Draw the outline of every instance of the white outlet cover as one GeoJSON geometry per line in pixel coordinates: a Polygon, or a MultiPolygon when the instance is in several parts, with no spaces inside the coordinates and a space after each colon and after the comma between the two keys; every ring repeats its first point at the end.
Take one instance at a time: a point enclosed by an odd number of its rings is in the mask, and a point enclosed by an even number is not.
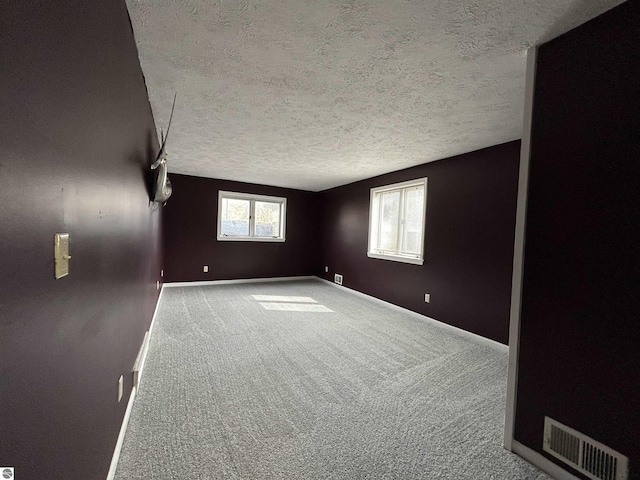
{"type": "Polygon", "coordinates": [[[209,270],[209,268],[206,264],[203,268],[203,272],[207,273],[209,270]]]}
{"type": "Polygon", "coordinates": [[[329,267],[327,266],[325,266],[325,272],[329,272],[329,267]]]}
{"type": "Polygon", "coordinates": [[[120,402],[122,398],[123,394],[123,376],[121,375],[118,382],[118,402],[120,402]]]}
{"type": "Polygon", "coordinates": [[[425,300],[424,298],[425,303],[429,303],[430,301],[430,294],[428,293],[425,294],[425,300]]]}

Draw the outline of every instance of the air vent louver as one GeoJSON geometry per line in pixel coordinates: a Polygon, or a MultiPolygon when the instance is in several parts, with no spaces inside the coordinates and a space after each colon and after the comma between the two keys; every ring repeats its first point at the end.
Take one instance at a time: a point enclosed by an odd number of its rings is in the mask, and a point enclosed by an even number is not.
{"type": "Polygon", "coordinates": [[[548,417],[545,417],[543,450],[564,462],[594,480],[628,480],[628,458],[616,451],[594,440],[587,436],[548,417]]]}

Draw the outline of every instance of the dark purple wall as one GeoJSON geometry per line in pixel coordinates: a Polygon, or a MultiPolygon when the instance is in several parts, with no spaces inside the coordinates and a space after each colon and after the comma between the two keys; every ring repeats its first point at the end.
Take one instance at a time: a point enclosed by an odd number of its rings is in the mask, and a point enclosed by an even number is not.
{"type": "Polygon", "coordinates": [[[322,192],[321,196],[324,215],[322,276],[332,281],[334,273],[343,274],[345,286],[388,301],[444,322],[504,343],[508,342],[511,279],[520,142],[516,141],[443,160],[426,164],[322,192]],[[428,176],[425,236],[425,262],[422,266],[370,258],[367,254],[370,188],[428,176]],[[431,303],[424,303],[424,293],[431,293],[431,303]],[[329,266],[329,272],[324,274],[324,266],[329,266]]]}
{"type": "Polygon", "coordinates": [[[157,300],[156,282],[160,272],[160,211],[149,206],[143,173],[157,146],[154,124],[125,3],[121,1],[89,2],[78,0],[3,2],[0,18],[0,253],[0,466],[16,466],[16,479],[105,479],[132,386],[131,370],[157,300]],[[53,241],[55,232],[70,232],[70,276],[54,280],[53,241]],[[121,403],[117,403],[117,380],[124,374],[126,391],[121,403]]]}
{"type": "Polygon", "coordinates": [[[164,279],[169,282],[313,275],[318,273],[320,222],[320,207],[317,193],[229,181],[172,174],[170,178],[173,186],[173,194],[165,208],[164,240],[166,256],[164,279]],[[217,241],[217,214],[219,190],[287,197],[286,242],[247,242],[217,241]],[[203,273],[203,265],[209,265],[209,273],[203,273]]]}
{"type": "Polygon", "coordinates": [[[539,48],[535,91],[529,193],[526,230],[515,440],[542,453],[543,418],[545,414],[631,457],[631,478],[640,479],[640,329],[638,319],[640,291],[640,185],[637,166],[640,159],[640,2],[629,2],[539,48]]]}

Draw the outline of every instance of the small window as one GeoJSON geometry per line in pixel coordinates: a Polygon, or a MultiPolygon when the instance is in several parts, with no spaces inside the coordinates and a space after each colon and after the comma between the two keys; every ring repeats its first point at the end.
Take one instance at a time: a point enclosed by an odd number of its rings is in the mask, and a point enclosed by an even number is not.
{"type": "Polygon", "coordinates": [[[371,189],[368,256],[370,257],[423,265],[424,226],[426,206],[427,178],[415,180],[371,189]]]}
{"type": "Polygon", "coordinates": [[[217,239],[223,241],[252,241],[285,242],[285,236],[286,198],[223,191],[219,191],[218,210],[217,239]]]}

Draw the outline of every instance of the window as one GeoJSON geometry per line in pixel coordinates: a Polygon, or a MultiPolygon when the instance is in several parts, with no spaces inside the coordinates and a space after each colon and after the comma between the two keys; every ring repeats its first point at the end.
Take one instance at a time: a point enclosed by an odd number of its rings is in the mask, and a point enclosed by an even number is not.
{"type": "Polygon", "coordinates": [[[424,222],[426,207],[427,178],[415,180],[371,189],[368,257],[423,265],[424,222]]]}
{"type": "Polygon", "coordinates": [[[286,198],[223,191],[219,191],[218,206],[217,239],[223,241],[252,241],[285,242],[285,234],[286,198]]]}

